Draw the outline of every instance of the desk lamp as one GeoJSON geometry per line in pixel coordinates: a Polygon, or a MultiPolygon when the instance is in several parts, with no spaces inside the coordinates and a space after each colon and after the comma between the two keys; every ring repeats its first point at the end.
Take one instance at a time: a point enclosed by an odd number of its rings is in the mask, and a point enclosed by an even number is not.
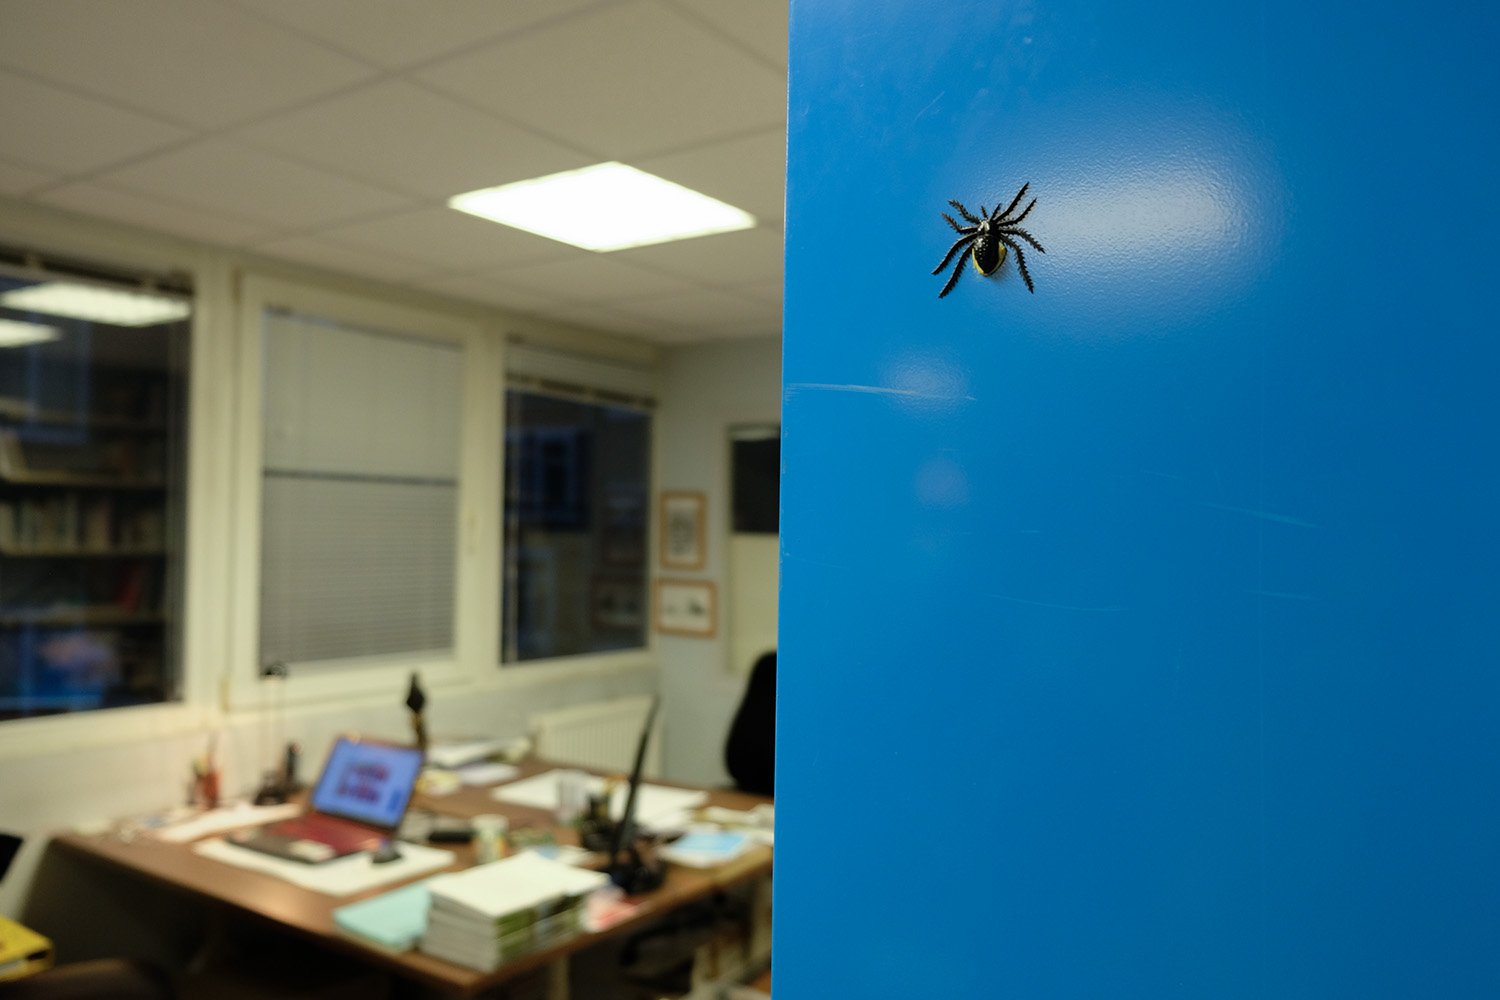
{"type": "Polygon", "coordinates": [[[418,673],[412,672],[408,693],[404,702],[411,713],[411,723],[413,728],[415,745],[422,753],[425,761],[428,746],[427,733],[423,714],[426,698],[419,682],[418,673]]]}
{"type": "Polygon", "coordinates": [[[613,843],[610,850],[607,870],[613,883],[618,886],[628,895],[635,895],[651,891],[660,886],[665,878],[665,866],[659,859],[643,857],[637,842],[634,817],[644,758],[660,699],[657,695],[652,701],[638,745],[623,814],[614,831],[613,843]]]}

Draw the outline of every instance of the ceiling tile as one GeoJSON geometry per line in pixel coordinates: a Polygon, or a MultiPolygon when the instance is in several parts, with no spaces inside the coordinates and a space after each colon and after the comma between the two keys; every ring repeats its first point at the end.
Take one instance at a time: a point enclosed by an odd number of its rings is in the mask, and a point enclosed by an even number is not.
{"type": "Polygon", "coordinates": [[[365,222],[331,228],[318,234],[332,241],[373,250],[429,264],[445,270],[471,272],[563,258],[573,249],[553,241],[443,207],[430,207],[365,222]]]}
{"type": "Polygon", "coordinates": [[[630,297],[637,297],[688,290],[697,287],[683,279],[651,271],[614,259],[614,255],[580,251],[556,262],[506,269],[499,277],[508,284],[567,301],[583,303],[630,297]]]}
{"type": "Polygon", "coordinates": [[[779,229],[758,227],[753,229],[620,251],[616,252],[625,262],[641,264],[654,270],[670,273],[696,283],[722,286],[780,280],[783,268],[782,234],[779,229]]]}
{"type": "Polygon", "coordinates": [[[57,170],[67,174],[80,174],[130,158],[185,138],[191,133],[175,126],[82,97],[0,70],[0,149],[5,159],[57,170]]]}
{"type": "Polygon", "coordinates": [[[247,146],[225,140],[208,140],[110,172],[101,178],[106,183],[169,200],[265,222],[279,228],[298,230],[411,205],[411,201],[388,191],[293,162],[247,146]]]}
{"type": "Polygon", "coordinates": [[[598,2],[598,0],[444,0],[438,17],[432,5],[407,0],[236,0],[239,6],[262,14],[334,46],[387,68],[401,68],[539,23],[598,2]]]}
{"type": "Polygon", "coordinates": [[[374,75],[374,69],[286,30],[221,3],[205,3],[200,0],[133,0],[129,3],[88,0],[7,0],[4,9],[5,32],[0,33],[0,66],[14,67],[174,121],[204,127],[218,127],[299,103],[374,75]]]}
{"type": "Polygon", "coordinates": [[[413,282],[414,287],[467,300],[505,308],[521,313],[536,313],[542,309],[556,306],[557,302],[552,297],[507,285],[500,280],[487,273],[477,274],[447,275],[413,282]]]}
{"type": "Polygon", "coordinates": [[[0,160],[0,194],[22,196],[58,179],[56,175],[12,162],[0,160]]]}
{"type": "Polygon", "coordinates": [[[657,0],[637,0],[568,19],[433,65],[418,73],[419,78],[444,91],[599,154],[602,159],[627,158],[658,149],[678,148],[713,138],[777,126],[786,117],[784,76],[657,0]]]}
{"type": "Polygon", "coordinates": [[[267,226],[245,220],[175,204],[90,182],[66,184],[37,196],[36,200],[83,214],[101,217],[212,244],[237,245],[267,232],[267,226]]]}
{"type": "Polygon", "coordinates": [[[635,163],[639,168],[742,208],[766,223],[778,225],[784,214],[786,136],[784,126],[780,126],[749,136],[713,143],[666,155],[648,158],[635,163]]]}
{"type": "Polygon", "coordinates": [[[661,325],[650,320],[627,316],[603,307],[579,304],[564,304],[536,311],[536,315],[565,324],[603,332],[621,334],[657,342],[664,331],[661,325]]]}
{"type": "Polygon", "coordinates": [[[609,310],[631,317],[678,327],[708,331],[740,327],[773,321],[779,325],[780,319],[779,307],[720,290],[699,290],[690,292],[611,302],[604,304],[609,310]]]}
{"type": "Polygon", "coordinates": [[[434,268],[424,264],[331,242],[311,236],[296,236],[273,239],[258,243],[253,247],[257,253],[370,279],[400,283],[407,283],[431,275],[434,268]]]}
{"type": "Polygon", "coordinates": [[[443,199],[462,192],[588,165],[591,159],[489,115],[402,81],[389,81],[356,90],[242,130],[236,137],[426,198],[443,199]]]}
{"type": "Polygon", "coordinates": [[[672,0],[674,6],[709,22],[775,65],[783,69],[787,66],[789,5],[784,2],[770,2],[763,0],[672,0]]]}

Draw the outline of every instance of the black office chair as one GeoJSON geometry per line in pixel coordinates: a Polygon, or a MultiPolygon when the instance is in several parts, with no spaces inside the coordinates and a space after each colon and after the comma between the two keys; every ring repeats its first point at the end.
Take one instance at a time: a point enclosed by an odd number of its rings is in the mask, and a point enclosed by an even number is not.
{"type": "Polygon", "coordinates": [[[741,703],[732,722],[725,747],[725,764],[738,790],[769,796],[774,795],[776,670],[776,654],[774,650],[763,654],[753,666],[741,703]]]}

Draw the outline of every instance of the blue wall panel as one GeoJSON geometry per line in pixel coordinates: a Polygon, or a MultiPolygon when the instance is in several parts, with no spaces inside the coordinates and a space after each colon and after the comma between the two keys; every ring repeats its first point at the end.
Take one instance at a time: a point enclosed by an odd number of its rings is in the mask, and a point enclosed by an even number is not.
{"type": "Polygon", "coordinates": [[[819,996],[1215,997],[1500,996],[1500,628],[1500,464],[1500,332],[1490,290],[1496,268],[1497,8],[1362,4],[792,2],[784,397],[776,979],[777,1000],[819,996]],[[931,271],[950,244],[946,199],[992,207],[1027,181],[1038,202],[1026,225],[1048,252],[1028,255],[1035,295],[1008,263],[994,279],[968,270],[945,300],[931,271]]]}

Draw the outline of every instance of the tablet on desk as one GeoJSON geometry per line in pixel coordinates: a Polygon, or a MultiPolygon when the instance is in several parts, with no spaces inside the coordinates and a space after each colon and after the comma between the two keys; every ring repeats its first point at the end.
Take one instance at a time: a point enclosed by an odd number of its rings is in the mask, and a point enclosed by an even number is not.
{"type": "Polygon", "coordinates": [[[342,735],[336,740],[311,795],[304,815],[243,831],[228,837],[236,845],[288,860],[314,864],[378,848],[382,842],[393,837],[407,810],[422,766],[422,754],[419,748],[342,735]]]}

